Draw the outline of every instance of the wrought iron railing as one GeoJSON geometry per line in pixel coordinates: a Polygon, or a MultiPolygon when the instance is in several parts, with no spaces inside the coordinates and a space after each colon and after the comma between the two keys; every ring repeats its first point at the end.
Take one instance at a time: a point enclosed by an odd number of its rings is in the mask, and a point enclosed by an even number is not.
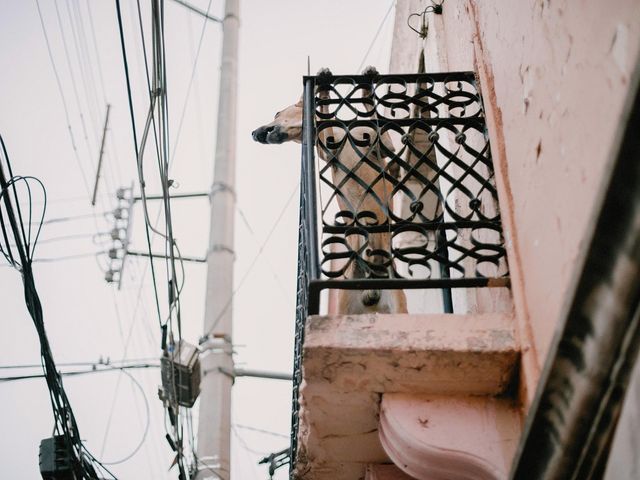
{"type": "Polygon", "coordinates": [[[452,311],[450,288],[462,287],[508,286],[508,271],[488,137],[480,95],[473,72],[454,73],[397,75],[311,76],[304,78],[304,108],[295,349],[291,463],[293,471],[297,449],[298,419],[298,390],[302,377],[302,350],[306,317],[318,313],[322,289],[378,290],[424,288],[442,288],[444,311],[452,311]]]}

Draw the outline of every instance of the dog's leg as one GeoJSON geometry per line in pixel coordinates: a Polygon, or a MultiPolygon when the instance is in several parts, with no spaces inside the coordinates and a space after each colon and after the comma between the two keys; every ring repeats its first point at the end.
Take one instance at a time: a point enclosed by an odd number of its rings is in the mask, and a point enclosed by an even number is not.
{"type": "MultiPolygon", "coordinates": [[[[376,151],[377,161],[381,169],[385,169],[384,157],[390,157],[389,153],[394,151],[393,143],[391,137],[387,131],[381,132],[377,128],[376,135],[376,140],[378,144],[376,151]]],[[[390,307],[392,313],[407,313],[406,296],[402,290],[391,290],[392,299],[390,307]]],[[[371,235],[372,244],[373,248],[392,251],[391,236],[392,235],[388,232],[371,235]]],[[[379,290],[368,290],[363,292],[362,300],[365,305],[376,305],[380,301],[381,293],[379,290]]],[[[389,217],[388,212],[393,210],[393,199],[391,196],[391,192],[386,189],[392,190],[392,186],[382,182],[385,187],[382,198],[387,205],[387,212],[384,220],[389,221],[389,217]]],[[[374,78],[379,75],[374,66],[367,66],[362,73],[364,76],[370,76],[374,78]]],[[[366,104],[367,112],[371,113],[371,118],[376,121],[377,117],[375,109],[375,105],[366,104]]],[[[399,168],[392,169],[398,164],[393,164],[388,170],[390,174],[396,178],[399,178],[399,168]]],[[[369,89],[363,90],[363,97],[371,96],[373,92],[369,89]]],[[[389,267],[388,275],[391,277],[393,273],[393,266],[389,267]]],[[[385,308],[382,304],[380,308],[385,308]]]]}
{"type": "MultiPolygon", "coordinates": [[[[325,161],[329,161],[331,156],[335,155],[335,152],[331,152],[330,154],[320,147],[320,145],[324,145],[328,148],[328,142],[331,142],[335,140],[335,133],[332,127],[323,129],[318,135],[318,142],[316,148],[321,159],[325,161]]],[[[321,100],[326,100],[330,98],[329,88],[318,86],[317,89],[318,98],[321,100]]],[[[328,77],[332,76],[332,72],[327,68],[323,68],[318,71],[317,76],[321,78],[324,77],[328,77]]],[[[326,114],[329,108],[327,104],[320,107],[321,113],[326,114]]]]}

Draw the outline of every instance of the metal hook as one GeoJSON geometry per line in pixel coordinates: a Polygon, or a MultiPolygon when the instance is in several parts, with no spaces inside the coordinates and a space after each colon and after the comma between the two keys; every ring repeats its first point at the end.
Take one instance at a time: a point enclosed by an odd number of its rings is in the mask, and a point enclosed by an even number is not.
{"type": "Polygon", "coordinates": [[[410,15],[407,19],[407,23],[408,27],[419,35],[423,39],[427,38],[428,30],[428,24],[426,20],[426,13],[433,13],[438,15],[442,14],[443,9],[442,4],[445,0],[441,0],[440,3],[436,3],[432,0],[431,5],[427,6],[421,13],[414,13],[410,15]],[[422,19],[420,30],[413,27],[410,22],[412,17],[421,17],[422,19]]]}

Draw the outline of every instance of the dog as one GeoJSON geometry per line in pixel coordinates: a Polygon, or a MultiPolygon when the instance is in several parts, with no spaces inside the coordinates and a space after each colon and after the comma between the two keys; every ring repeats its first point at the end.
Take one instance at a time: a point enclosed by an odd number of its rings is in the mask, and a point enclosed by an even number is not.
{"type": "MultiPolygon", "coordinates": [[[[338,204],[342,212],[348,212],[355,217],[360,213],[367,212],[364,221],[370,220],[378,224],[387,223],[387,212],[392,209],[392,185],[380,180],[380,172],[386,169],[391,174],[384,159],[386,152],[393,152],[393,143],[388,133],[384,132],[380,137],[369,127],[358,126],[349,131],[354,142],[344,141],[345,133],[343,129],[326,128],[319,132],[316,149],[320,158],[331,165],[333,185],[339,187],[338,204]],[[351,171],[355,173],[362,183],[350,176],[351,171]],[[365,161],[360,161],[364,156],[375,168],[365,161]]],[[[346,242],[351,250],[368,259],[366,263],[359,258],[352,259],[346,268],[345,277],[351,279],[366,278],[372,269],[380,276],[390,275],[389,259],[381,252],[389,252],[391,248],[391,236],[389,232],[370,233],[366,236],[361,232],[347,235],[346,242]]],[[[351,290],[338,290],[338,312],[344,314],[383,313],[407,313],[406,294],[401,290],[380,290],[372,289],[363,291],[351,290]]],[[[254,130],[251,135],[255,141],[264,144],[279,144],[290,141],[302,143],[303,102],[301,97],[296,103],[277,112],[273,121],[254,130]]],[[[375,76],[379,74],[374,67],[367,67],[362,74],[368,76],[375,76]]],[[[321,100],[329,98],[329,91],[320,87],[317,94],[321,100]]],[[[328,69],[323,69],[318,72],[319,77],[332,75],[328,69]]],[[[366,109],[371,117],[376,118],[371,105],[366,109]]],[[[371,92],[365,89],[362,95],[363,99],[369,97],[371,92]]],[[[321,111],[326,112],[328,107],[324,106],[321,111]]]]}

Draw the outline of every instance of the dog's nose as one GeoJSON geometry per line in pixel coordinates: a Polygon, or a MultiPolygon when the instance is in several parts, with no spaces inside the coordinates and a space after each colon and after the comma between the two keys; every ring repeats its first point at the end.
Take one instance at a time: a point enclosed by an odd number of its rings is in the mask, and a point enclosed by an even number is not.
{"type": "Polygon", "coordinates": [[[268,143],[266,138],[268,133],[275,128],[272,126],[262,126],[252,132],[252,136],[253,140],[258,142],[261,143],[268,143]]]}

